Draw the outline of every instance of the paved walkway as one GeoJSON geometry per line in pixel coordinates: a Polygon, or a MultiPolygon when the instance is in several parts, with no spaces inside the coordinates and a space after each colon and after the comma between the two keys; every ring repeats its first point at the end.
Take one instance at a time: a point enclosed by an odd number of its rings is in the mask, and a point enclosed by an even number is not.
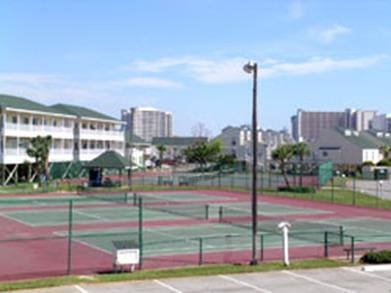
{"type": "Polygon", "coordinates": [[[53,293],[99,293],[140,292],[163,293],[175,293],[190,292],[194,293],[215,292],[236,292],[240,293],[255,292],[313,292],[317,293],[342,292],[391,292],[391,271],[373,272],[365,272],[357,268],[345,268],[287,271],[212,276],[204,277],[193,277],[144,281],[98,284],[84,284],[46,289],[23,291],[17,292],[32,293],[44,292],[53,293]]]}

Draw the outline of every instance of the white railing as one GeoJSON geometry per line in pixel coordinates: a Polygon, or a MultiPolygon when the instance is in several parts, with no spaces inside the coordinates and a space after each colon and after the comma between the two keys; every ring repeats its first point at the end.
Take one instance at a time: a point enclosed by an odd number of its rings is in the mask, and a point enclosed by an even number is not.
{"type": "Polygon", "coordinates": [[[20,124],[6,123],[5,126],[5,130],[29,131],[32,132],[44,132],[49,134],[53,134],[61,132],[62,133],[73,133],[73,128],[71,127],[65,127],[61,126],[55,127],[57,126],[52,126],[25,124],[20,124]]]}

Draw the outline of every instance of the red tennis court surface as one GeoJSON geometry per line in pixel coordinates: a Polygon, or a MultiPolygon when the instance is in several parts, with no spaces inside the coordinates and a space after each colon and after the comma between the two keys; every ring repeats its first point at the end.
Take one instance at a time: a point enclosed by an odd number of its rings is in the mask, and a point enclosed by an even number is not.
{"type": "MultiPolygon", "coordinates": [[[[85,274],[107,272],[112,269],[112,255],[107,243],[117,236],[110,236],[110,232],[138,228],[138,217],[133,215],[128,218],[113,221],[98,217],[92,222],[74,221],[72,231],[74,235],[84,232],[102,231],[102,236],[98,233],[87,238],[75,237],[70,245],[67,232],[69,228],[67,221],[48,225],[34,225],[23,218],[23,213],[34,212],[45,218],[46,214],[68,208],[66,203],[53,205],[42,205],[0,206],[0,280],[23,279],[67,274],[70,268],[72,274],[85,274]],[[15,211],[22,219],[14,216],[15,211]]],[[[343,236],[345,240],[339,245],[329,245],[327,252],[329,257],[345,257],[347,249],[351,247],[351,236],[355,236],[355,247],[383,249],[391,247],[391,231],[390,227],[391,219],[390,211],[287,198],[262,195],[258,195],[261,213],[258,225],[262,226],[268,220],[273,219],[293,221],[300,220],[310,221],[342,222],[348,226],[347,234],[343,236]],[[308,210],[308,213],[280,214],[269,216],[262,216],[262,203],[266,207],[271,206],[282,206],[299,210],[308,210]],[[311,214],[311,210],[320,212],[311,214]]],[[[218,263],[248,263],[251,257],[251,247],[234,247],[231,242],[235,242],[234,238],[224,237],[224,233],[220,236],[225,239],[213,247],[206,247],[201,255],[196,245],[184,253],[178,252],[164,252],[164,244],[160,255],[158,244],[152,252],[146,250],[142,269],[164,268],[171,267],[218,263]]],[[[144,217],[143,229],[155,234],[155,229],[186,229],[205,226],[205,232],[212,226],[217,229],[219,220],[214,216],[208,220],[184,218],[183,217],[162,219],[144,217]]],[[[200,202],[187,201],[192,204],[209,204],[214,205],[231,203],[238,204],[250,204],[249,194],[243,193],[212,190],[185,191],[195,196],[199,194],[207,199],[200,202]]],[[[319,242],[309,243],[299,241],[290,248],[291,259],[325,258],[325,247],[319,242]]],[[[281,258],[280,235],[265,236],[264,251],[260,252],[260,241],[258,244],[258,259],[264,261],[277,260],[281,258]]],[[[101,204],[83,204],[79,205],[80,218],[91,209],[102,207],[101,204]]],[[[168,238],[174,244],[167,244],[175,247],[175,236],[156,230],[168,238]]],[[[53,197],[67,199],[66,195],[52,194],[53,197]]],[[[119,209],[119,204],[108,204],[103,207],[111,206],[119,209]]],[[[49,195],[35,195],[38,200],[49,195]]],[[[251,232],[242,229],[244,235],[251,232]]],[[[203,236],[205,235],[192,235],[192,237],[203,236]]],[[[183,245],[190,245],[185,240],[183,245]]],[[[23,198],[21,195],[14,198],[23,198]]],[[[171,191],[174,194],[179,191],[171,191]]],[[[149,192],[157,194],[160,192],[149,192]]]]}

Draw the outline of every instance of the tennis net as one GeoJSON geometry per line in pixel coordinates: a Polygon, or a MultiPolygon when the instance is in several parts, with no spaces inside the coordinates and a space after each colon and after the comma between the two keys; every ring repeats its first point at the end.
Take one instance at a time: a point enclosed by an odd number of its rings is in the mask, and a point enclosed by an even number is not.
{"type": "MultiPolygon", "coordinates": [[[[325,221],[293,219],[285,220],[281,217],[267,217],[267,219],[261,219],[258,215],[257,220],[257,229],[260,233],[279,234],[281,233],[278,227],[279,222],[286,221],[290,223],[291,227],[289,232],[290,236],[301,240],[319,243],[323,243],[325,240],[325,232],[327,235],[327,241],[331,244],[339,244],[343,242],[344,231],[343,226],[329,223],[325,221]]],[[[246,229],[252,229],[252,218],[251,211],[249,210],[232,207],[220,206],[219,209],[219,222],[236,226],[246,229]]]]}
{"type": "Polygon", "coordinates": [[[133,204],[138,205],[142,203],[143,207],[150,210],[154,210],[171,214],[185,217],[205,220],[209,220],[209,205],[202,203],[193,203],[189,204],[179,200],[168,199],[163,196],[159,196],[147,194],[141,194],[133,193],[133,204]]]}

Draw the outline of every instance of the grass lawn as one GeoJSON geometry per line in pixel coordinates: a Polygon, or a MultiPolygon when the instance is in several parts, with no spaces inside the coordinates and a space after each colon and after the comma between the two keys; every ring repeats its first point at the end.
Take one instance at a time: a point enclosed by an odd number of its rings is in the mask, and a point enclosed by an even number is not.
{"type": "Polygon", "coordinates": [[[307,269],[320,268],[331,268],[349,265],[345,262],[327,259],[319,259],[315,260],[311,260],[293,261],[289,267],[285,267],[281,262],[276,262],[264,263],[255,266],[243,265],[214,265],[162,270],[138,271],[131,273],[95,275],[89,277],[73,276],[59,277],[40,279],[21,281],[0,283],[0,291],[4,291],[52,287],[75,284],[86,283],[100,283],[109,282],[128,281],[173,278],[197,276],[205,276],[223,274],[229,274],[272,271],[283,270],[307,269]]]}

